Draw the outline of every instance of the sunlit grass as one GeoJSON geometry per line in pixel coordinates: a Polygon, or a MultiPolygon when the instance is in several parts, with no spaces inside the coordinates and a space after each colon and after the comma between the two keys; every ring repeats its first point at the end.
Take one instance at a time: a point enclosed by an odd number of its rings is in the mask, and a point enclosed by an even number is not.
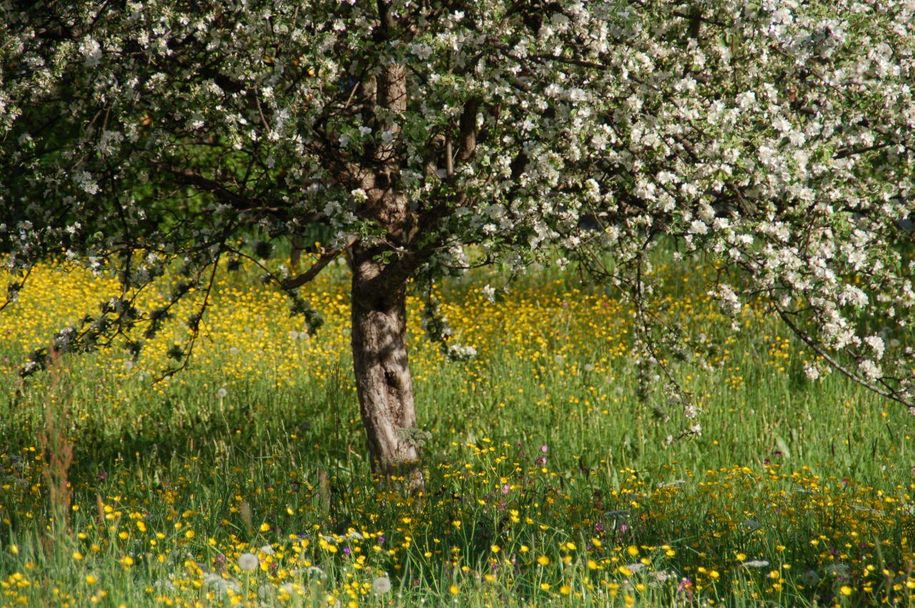
{"type": "MultiPolygon", "coordinates": [[[[118,349],[63,360],[59,369],[22,383],[16,373],[26,353],[118,291],[114,282],[75,267],[43,268],[31,279],[17,304],[0,315],[0,604],[45,605],[486,605],[661,605],[697,603],[740,605],[912,605],[914,455],[911,416],[830,374],[813,383],[801,371],[810,357],[760,310],[747,308],[737,335],[706,296],[705,275],[696,269],[685,279],[669,271],[663,297],[704,349],[673,368],[701,409],[702,436],[672,441],[684,422],[680,406],[670,403],[659,381],[646,399],[638,399],[631,345],[632,313],[618,298],[563,275],[527,279],[490,304],[479,289],[502,275],[478,275],[442,286],[446,313],[461,342],[476,347],[481,356],[466,364],[449,362],[421,336],[418,299],[411,299],[411,351],[421,426],[431,434],[425,447],[427,494],[413,497],[371,480],[350,370],[347,285],[340,271],[321,278],[303,293],[327,320],[316,337],[307,336],[302,319],[289,316],[283,297],[262,287],[253,272],[223,272],[190,368],[164,382],[152,382],[166,365],[166,350],[186,337],[179,323],[149,343],[137,362],[118,349]],[[70,514],[56,516],[48,494],[54,478],[41,447],[48,408],[64,425],[63,439],[75,446],[70,514]]],[[[150,307],[165,296],[151,291],[140,303],[150,307]]],[[[193,298],[176,314],[178,321],[193,313],[193,298]]]]}

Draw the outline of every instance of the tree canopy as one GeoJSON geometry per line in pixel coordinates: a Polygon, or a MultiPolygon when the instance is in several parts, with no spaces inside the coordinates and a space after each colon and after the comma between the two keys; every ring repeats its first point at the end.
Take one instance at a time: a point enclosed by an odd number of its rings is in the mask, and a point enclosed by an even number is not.
{"type": "MultiPolygon", "coordinates": [[[[206,283],[219,260],[254,255],[241,241],[295,238],[315,244],[316,263],[302,274],[270,277],[276,286],[289,292],[314,326],[318,318],[296,291],[337,256],[347,256],[354,273],[354,303],[365,300],[368,310],[394,310],[408,279],[426,280],[476,264],[503,261],[519,269],[553,251],[633,295],[647,345],[659,331],[642,305],[650,291],[647,253],[661,241],[675,242],[687,273],[692,255],[711,255],[722,269],[715,297],[733,314],[750,300],[762,300],[829,364],[888,398],[915,407],[913,211],[915,198],[915,8],[911,0],[754,0],[449,1],[385,0],[206,1],[151,0],[108,2],[4,2],[0,7],[0,244],[10,267],[24,277],[36,261],[57,255],[119,266],[125,290],[82,335],[104,335],[142,319],[154,325],[169,311],[134,311],[126,294],[158,276],[172,259],[182,262],[188,281],[175,287],[174,299],[206,283]]],[[[402,398],[410,383],[390,387],[402,398]]],[[[644,357],[659,359],[649,344],[644,357]]]]}

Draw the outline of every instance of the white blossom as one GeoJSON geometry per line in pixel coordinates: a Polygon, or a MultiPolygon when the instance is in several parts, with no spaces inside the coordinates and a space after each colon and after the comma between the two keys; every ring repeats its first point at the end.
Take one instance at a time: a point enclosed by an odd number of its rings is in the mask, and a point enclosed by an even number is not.
{"type": "Polygon", "coordinates": [[[872,359],[863,359],[858,366],[859,370],[867,380],[873,381],[878,379],[881,377],[882,373],[878,365],[872,359]]]}
{"type": "Polygon", "coordinates": [[[871,348],[874,354],[874,358],[878,361],[883,358],[885,350],[885,345],[883,339],[879,336],[874,335],[864,338],[864,342],[871,348]]]}
{"type": "Polygon", "coordinates": [[[482,292],[485,299],[490,302],[495,302],[495,298],[496,290],[488,284],[482,288],[482,292]]]}

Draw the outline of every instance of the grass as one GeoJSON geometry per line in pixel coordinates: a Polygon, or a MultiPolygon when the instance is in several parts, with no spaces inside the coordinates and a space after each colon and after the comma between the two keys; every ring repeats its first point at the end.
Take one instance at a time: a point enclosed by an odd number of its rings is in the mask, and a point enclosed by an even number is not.
{"type": "MultiPolygon", "coordinates": [[[[459,339],[482,353],[470,363],[447,363],[418,327],[420,302],[411,300],[413,365],[421,428],[430,432],[425,451],[426,493],[413,497],[370,477],[350,368],[346,284],[339,269],[320,279],[304,294],[328,321],[315,338],[305,335],[303,320],[288,316],[282,298],[259,287],[255,274],[223,272],[191,368],[165,382],[153,383],[172,343],[184,337],[178,324],[150,343],[137,363],[117,349],[64,360],[24,384],[15,373],[26,352],[115,292],[112,281],[72,266],[40,268],[15,306],[0,316],[0,605],[62,606],[389,605],[521,606],[816,605],[912,605],[915,477],[911,416],[831,374],[811,382],[802,371],[812,358],[761,310],[746,308],[736,335],[706,296],[709,274],[695,270],[687,278],[667,267],[661,298],[703,349],[672,368],[701,408],[702,435],[669,440],[692,423],[655,378],[647,395],[640,394],[631,346],[632,313],[615,296],[578,284],[573,274],[542,274],[516,284],[493,305],[479,290],[502,276],[481,273],[443,285],[444,309],[459,339]]],[[[150,307],[164,296],[152,292],[143,303],[150,307]]]]}

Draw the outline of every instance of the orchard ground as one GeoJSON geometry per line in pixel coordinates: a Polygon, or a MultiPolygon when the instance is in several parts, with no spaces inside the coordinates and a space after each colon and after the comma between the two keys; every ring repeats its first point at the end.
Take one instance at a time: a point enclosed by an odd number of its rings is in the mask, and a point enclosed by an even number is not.
{"type": "MultiPolygon", "coordinates": [[[[284,297],[264,288],[253,271],[222,272],[189,369],[155,383],[181,330],[162,332],[135,363],[122,349],[69,358],[23,383],[16,373],[26,353],[118,291],[114,281],[71,265],[37,269],[16,303],[0,317],[0,605],[57,606],[339,606],[446,605],[466,606],[881,605],[911,606],[915,601],[915,452],[911,414],[829,373],[813,381],[804,372],[813,359],[764,311],[745,307],[737,334],[707,296],[713,268],[683,274],[661,266],[669,314],[683,322],[702,350],[670,365],[701,411],[689,420],[655,377],[640,391],[631,346],[632,313],[614,294],[578,284],[575,273],[546,272],[513,284],[490,303],[482,287],[503,285],[507,275],[480,272],[442,285],[444,309],[460,343],[475,347],[480,355],[470,362],[449,362],[422,335],[419,300],[410,300],[412,364],[424,441],[426,493],[412,496],[371,478],[351,375],[347,282],[342,268],[321,277],[303,293],[328,321],[313,338],[299,318],[289,316],[284,297]],[[702,434],[674,438],[699,422],[702,434]]],[[[142,302],[148,307],[165,297],[150,291],[142,302]]],[[[193,300],[186,301],[176,318],[191,316],[193,300]]]]}

